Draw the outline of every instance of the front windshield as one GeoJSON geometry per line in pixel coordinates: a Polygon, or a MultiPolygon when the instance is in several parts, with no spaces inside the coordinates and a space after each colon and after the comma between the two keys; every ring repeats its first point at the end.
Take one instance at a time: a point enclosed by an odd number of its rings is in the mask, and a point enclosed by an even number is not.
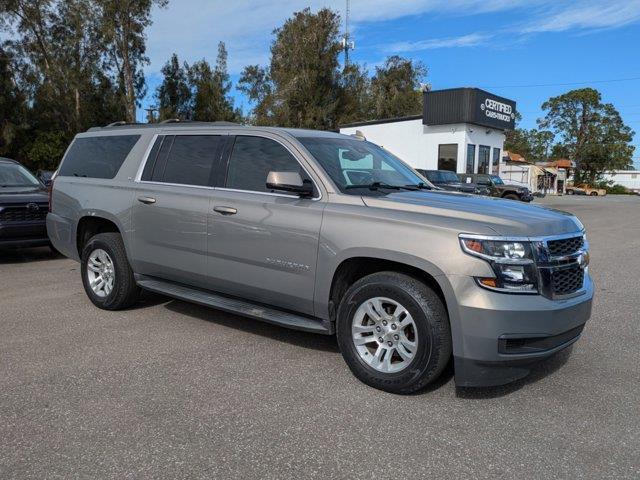
{"type": "Polygon", "coordinates": [[[0,164],[0,187],[32,187],[40,185],[39,181],[26,169],[20,165],[16,164],[0,164]]]}
{"type": "Polygon", "coordinates": [[[491,175],[492,182],[496,185],[504,185],[504,183],[500,176],[495,175],[491,175]]]}
{"type": "Polygon", "coordinates": [[[389,188],[416,187],[432,187],[425,180],[400,160],[389,152],[370,142],[347,138],[302,137],[297,139],[306,147],[327,173],[342,192],[361,195],[367,193],[367,186],[370,191],[389,188]]]}
{"type": "Polygon", "coordinates": [[[459,179],[455,173],[451,171],[439,170],[437,171],[427,171],[427,178],[434,183],[446,183],[459,182],[459,179]]]}

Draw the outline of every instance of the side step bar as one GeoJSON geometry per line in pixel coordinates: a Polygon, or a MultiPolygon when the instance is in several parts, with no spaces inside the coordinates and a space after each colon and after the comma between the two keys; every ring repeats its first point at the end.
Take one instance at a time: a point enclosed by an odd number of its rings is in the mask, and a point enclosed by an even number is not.
{"type": "Polygon", "coordinates": [[[137,283],[141,288],[178,299],[218,309],[224,311],[248,317],[289,328],[309,332],[329,335],[334,334],[331,322],[319,319],[285,311],[240,299],[229,297],[209,291],[182,285],[147,276],[136,274],[135,278],[137,283]]]}

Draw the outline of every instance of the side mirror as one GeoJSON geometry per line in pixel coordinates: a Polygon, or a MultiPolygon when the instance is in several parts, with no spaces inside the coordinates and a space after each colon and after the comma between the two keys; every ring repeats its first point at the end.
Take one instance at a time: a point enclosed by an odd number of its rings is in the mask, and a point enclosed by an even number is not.
{"type": "Polygon", "coordinates": [[[269,189],[292,193],[297,194],[302,197],[309,197],[313,195],[313,184],[308,180],[304,181],[298,172],[284,172],[270,171],[267,177],[266,186],[269,189]]]}

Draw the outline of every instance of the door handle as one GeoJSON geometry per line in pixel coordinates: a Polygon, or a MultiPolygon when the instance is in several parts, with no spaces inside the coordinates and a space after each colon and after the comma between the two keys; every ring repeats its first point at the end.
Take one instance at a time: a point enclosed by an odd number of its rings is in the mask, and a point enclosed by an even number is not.
{"type": "Polygon", "coordinates": [[[232,207],[222,206],[215,206],[213,210],[223,215],[233,215],[237,213],[237,209],[232,207]]]}
{"type": "Polygon", "coordinates": [[[141,197],[138,197],[138,201],[144,204],[152,204],[156,203],[156,199],[152,197],[143,196],[139,196],[141,197]]]}

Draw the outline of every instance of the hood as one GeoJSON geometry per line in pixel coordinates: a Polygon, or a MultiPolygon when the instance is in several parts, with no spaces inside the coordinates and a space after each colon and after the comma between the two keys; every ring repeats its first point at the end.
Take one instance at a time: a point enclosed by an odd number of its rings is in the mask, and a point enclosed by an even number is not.
{"type": "Polygon", "coordinates": [[[47,190],[43,187],[0,187],[0,205],[7,204],[38,203],[48,203],[48,195],[47,190]]]}
{"type": "MultiPolygon", "coordinates": [[[[471,225],[483,224],[488,228],[503,236],[525,236],[529,237],[555,235],[577,232],[581,230],[582,225],[574,215],[545,207],[510,200],[441,191],[422,191],[418,192],[395,192],[383,197],[362,197],[366,206],[408,211],[441,217],[454,218],[460,220],[469,220],[471,225]]],[[[467,231],[463,233],[486,233],[475,231],[467,231]]]]}

